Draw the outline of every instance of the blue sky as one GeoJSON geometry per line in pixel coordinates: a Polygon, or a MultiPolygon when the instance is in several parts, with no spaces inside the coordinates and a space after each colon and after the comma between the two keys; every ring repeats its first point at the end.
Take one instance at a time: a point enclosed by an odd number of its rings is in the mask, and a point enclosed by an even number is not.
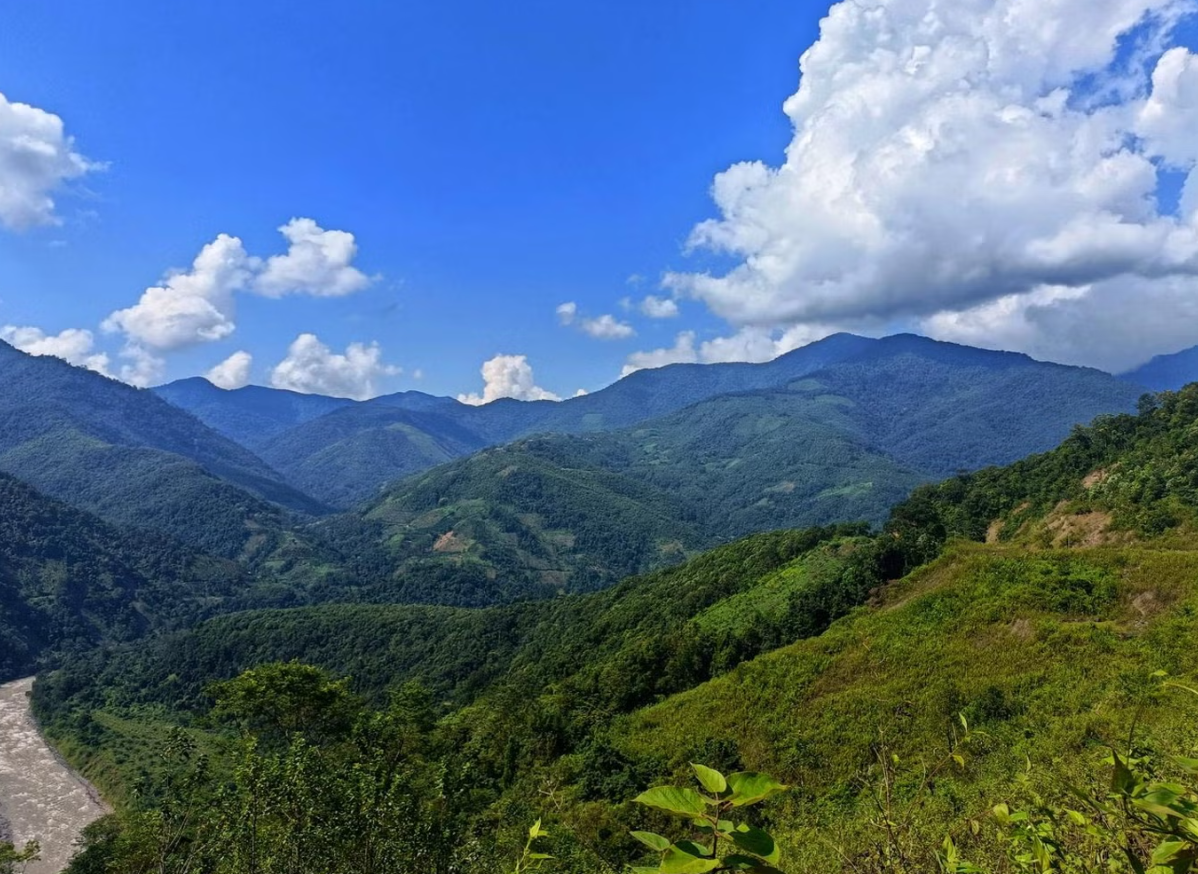
{"type": "Polygon", "coordinates": [[[539,397],[601,387],[629,369],[678,361],[764,360],[838,329],[879,334],[897,329],[1116,371],[1198,341],[1198,58],[1182,47],[1194,44],[1193,0],[957,0],[871,0],[830,5],[778,0],[721,0],[342,3],[279,2],[180,4],[10,3],[0,33],[0,336],[38,354],[57,354],[143,383],[205,373],[237,351],[252,353],[253,368],[229,367],[230,385],[244,380],[355,396],[411,388],[451,395],[539,397]],[[202,250],[225,271],[217,281],[201,269],[162,285],[168,270],[188,270],[202,250]],[[289,232],[317,247],[291,251],[278,230],[297,217],[289,232]],[[637,307],[650,294],[661,316],[652,319],[637,307]],[[799,56],[810,49],[800,87],[799,56]]]}
{"type": "MultiPolygon", "coordinates": [[[[96,327],[111,311],[131,304],[170,267],[186,267],[204,244],[223,232],[241,237],[250,253],[275,253],[282,244],[275,228],[297,215],[355,234],[360,269],[382,277],[365,291],[342,299],[242,299],[234,336],[168,356],[168,377],[199,373],[237,349],[253,351],[258,382],[299,332],[314,332],[336,350],[353,341],[379,341],[385,359],[410,371],[387,385],[447,393],[478,389],[480,363],[499,352],[527,354],[543,384],[563,393],[613,380],[631,349],[670,343],[677,324],[632,317],[639,336],[619,343],[595,341],[559,326],[554,310],[568,300],[594,315],[616,312],[634,274],[653,279],[684,260],[679,247],[692,225],[713,212],[706,192],[715,173],[742,157],[778,157],[790,134],[780,103],[796,86],[798,53],[815,38],[820,8],[787,0],[566,3],[459,0],[402,3],[212,2],[201,4],[68,2],[9,4],[0,34],[0,93],[61,116],[80,153],[109,166],[72,185],[72,195],[57,197],[63,225],[0,235],[0,321],[53,331],[96,327]]],[[[698,304],[689,307],[687,323],[711,331],[717,325],[698,304]]],[[[117,352],[120,338],[100,336],[101,344],[117,352]]]]}

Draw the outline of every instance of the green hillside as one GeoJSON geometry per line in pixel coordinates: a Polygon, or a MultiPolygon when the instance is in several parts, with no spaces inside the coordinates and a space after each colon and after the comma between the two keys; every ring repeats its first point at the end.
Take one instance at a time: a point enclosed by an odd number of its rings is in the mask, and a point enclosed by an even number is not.
{"type": "Polygon", "coordinates": [[[31,672],[45,653],[80,653],[101,642],[133,640],[156,628],[173,627],[202,615],[205,605],[236,590],[242,583],[241,571],[233,564],[195,554],[162,537],[120,531],[94,517],[50,499],[6,475],[0,474],[0,637],[0,679],[11,679],[31,672]]]}
{"type": "Polygon", "coordinates": [[[385,405],[361,405],[333,412],[289,429],[261,443],[260,454],[296,486],[332,505],[348,508],[374,497],[380,488],[394,480],[470,454],[490,443],[451,419],[437,413],[413,412],[385,405]]]}
{"type": "MultiPolygon", "coordinates": [[[[781,421],[757,425],[777,431],[773,440],[808,445],[817,464],[824,453],[820,441],[851,442],[925,476],[936,477],[964,469],[1006,462],[1055,446],[1073,424],[1090,421],[1097,414],[1131,410],[1142,388],[1096,371],[1037,362],[1023,355],[982,350],[906,335],[874,339],[839,333],[762,364],[673,365],[634,373],[601,390],[562,402],[501,400],[478,407],[410,391],[361,403],[254,387],[225,392],[201,380],[186,380],[157,389],[161,395],[266,458],[302,490],[343,508],[373,497],[385,484],[486,447],[546,433],[600,435],[677,421],[685,440],[693,428],[684,411],[697,405],[761,391],[765,403],[781,402],[781,421]],[[819,380],[821,393],[840,399],[851,414],[834,424],[836,435],[810,434],[803,424],[810,412],[794,405],[788,394],[808,376],[819,380]]],[[[832,517],[817,511],[782,524],[803,524],[823,518],[845,518],[844,509],[879,520],[903,492],[879,482],[877,494],[869,495],[873,464],[854,481],[834,485],[829,496],[818,490],[793,497],[791,502],[817,500],[831,505],[832,517]],[[841,489],[851,489],[854,506],[841,507],[841,489]]],[[[760,524],[745,518],[724,536],[762,529],[760,524]]],[[[737,461],[739,447],[725,444],[724,463],[737,461]]],[[[768,512],[772,492],[754,496],[768,512]]],[[[691,470],[675,470],[678,480],[692,481],[691,470]]],[[[752,485],[763,488],[793,480],[778,479],[752,485]]],[[[616,437],[610,451],[618,452],[624,441],[616,437]]],[[[816,408],[812,421],[828,421],[816,408]]]]}
{"type": "MultiPolygon", "coordinates": [[[[918,485],[963,470],[1009,462],[1057,443],[1093,411],[1133,409],[1139,390],[1096,371],[1041,364],[1021,356],[981,352],[915,338],[894,337],[868,357],[859,356],[776,389],[718,396],[621,432],[533,437],[437,468],[393,486],[366,509],[358,540],[364,552],[382,545],[369,576],[384,576],[392,566],[399,575],[448,583],[452,569],[465,568],[485,588],[489,577],[506,593],[514,580],[527,592],[539,585],[581,591],[756,531],[824,525],[859,519],[877,523],[918,485]]],[[[438,599],[431,584],[411,599],[461,605],[485,603],[485,599],[465,600],[451,592],[438,599]]]]}
{"type": "MultiPolygon", "coordinates": [[[[1149,676],[1158,670],[1192,683],[1198,671],[1189,655],[1198,639],[1198,549],[1193,548],[1198,495],[1198,454],[1190,437],[1198,419],[1198,385],[1076,431],[1055,451],[918,490],[873,538],[851,529],[759,535],[599,593],[486,610],[350,606],[229,616],[143,644],[80,656],[37,684],[38,709],[81,764],[99,769],[113,743],[133,756],[138,743],[122,719],[181,720],[217,730],[221,722],[195,723],[208,708],[203,683],[264,663],[300,656],[350,677],[363,702],[329,691],[346,723],[386,719],[414,751],[413,773],[470,774],[468,783],[418,782],[428,807],[405,814],[441,835],[421,853],[450,842],[475,871],[504,871],[522,828],[539,815],[549,820],[556,871],[596,873],[638,858],[627,828],[663,825],[627,803],[642,787],[685,777],[689,761],[769,772],[793,787],[764,811],[789,872],[933,870],[945,836],[985,871],[1007,871],[1007,833],[987,811],[999,801],[1043,811],[1068,800],[1070,785],[1103,793],[1109,744],[1164,778],[1176,772],[1171,755],[1191,754],[1196,699],[1149,676]],[[421,680],[431,695],[410,686],[383,711],[372,710],[411,678],[421,680]],[[106,728],[79,734],[89,712],[106,728]]],[[[370,744],[347,747],[327,727],[309,736],[308,766],[325,769],[308,803],[341,803],[341,761],[373,762],[370,744]]],[[[254,754],[264,768],[284,768],[293,751],[267,747],[254,754]]],[[[1062,824],[1058,846],[1084,853],[1089,837],[1062,824]]],[[[296,668],[275,668],[253,680],[258,697],[296,668]]],[[[209,810],[213,828],[232,811],[209,810]]]]}
{"type": "Polygon", "coordinates": [[[48,357],[33,358],[0,342],[0,374],[5,384],[0,399],[0,469],[47,493],[119,525],[163,532],[204,550],[230,557],[241,555],[258,531],[282,529],[287,512],[321,513],[325,507],[289,485],[261,459],[154,395],[48,357]]]}

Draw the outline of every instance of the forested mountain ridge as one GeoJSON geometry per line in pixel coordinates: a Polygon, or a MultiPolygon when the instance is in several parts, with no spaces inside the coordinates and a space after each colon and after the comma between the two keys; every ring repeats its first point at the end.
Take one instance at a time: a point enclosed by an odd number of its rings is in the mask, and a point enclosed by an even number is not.
{"type": "Polygon", "coordinates": [[[338,410],[279,433],[261,444],[259,453],[300,489],[334,506],[351,507],[374,496],[380,486],[394,480],[470,454],[488,445],[487,441],[453,419],[436,412],[414,411],[385,404],[372,404],[338,410]]]}
{"type": "MultiPolygon", "coordinates": [[[[894,510],[880,534],[848,529],[756,535],[685,564],[591,595],[479,611],[358,605],[231,616],[141,645],[85,656],[38,684],[39,708],[56,733],[89,768],[113,767],[112,751],[139,749],[127,719],[149,706],[177,708],[173,719],[220,734],[220,710],[207,717],[203,681],[281,659],[304,656],[351,680],[365,697],[359,731],[381,719],[404,719],[406,744],[435,773],[471,775],[467,785],[417,782],[427,807],[405,814],[439,830],[430,854],[448,832],[476,870],[500,870],[530,819],[546,817],[557,871],[590,874],[641,858],[626,830],[654,824],[627,802],[646,786],[685,779],[689,761],[769,773],[794,788],[768,811],[768,824],[791,874],[892,871],[887,854],[902,851],[911,871],[934,870],[946,836],[984,871],[1002,871],[1009,839],[988,811],[1000,801],[1045,817],[1055,804],[1076,804],[1067,787],[1110,792],[1102,761],[1113,748],[1150,756],[1160,774],[1172,773],[1171,754],[1189,754],[1195,708],[1186,692],[1161,687],[1152,674],[1162,669],[1186,685],[1196,681],[1190,653],[1198,641],[1198,455],[1191,436],[1198,423],[1198,385],[1142,403],[1139,414],[1102,417],[1043,455],[922,487],[894,510]],[[886,811],[904,826],[891,834],[877,825],[879,792],[895,787],[886,811]],[[419,678],[437,697],[401,685],[419,678]],[[87,742],[75,727],[89,713],[87,742]]],[[[300,730],[313,752],[304,761],[323,775],[307,801],[336,805],[349,748],[324,723],[300,730]]],[[[289,752],[260,720],[258,764],[283,771],[289,752]]],[[[1093,837],[1062,825],[1055,838],[1072,851],[1093,837]]],[[[267,672],[239,688],[270,697],[267,672]]],[[[235,810],[212,809],[201,820],[215,827],[235,810]]],[[[246,803],[250,786],[224,784],[246,803]]],[[[383,811],[366,825],[385,830],[383,811]]]]}
{"type": "MultiPolygon", "coordinates": [[[[818,374],[829,386],[828,394],[847,399],[859,409],[850,439],[872,452],[893,455],[899,466],[934,477],[954,470],[1010,461],[1058,442],[1071,425],[1088,421],[1099,413],[1129,410],[1143,389],[1097,371],[1038,362],[1022,354],[987,351],[903,334],[876,340],[840,333],[762,364],[681,364],[636,372],[599,391],[563,402],[499,400],[478,408],[412,391],[364,402],[310,398],[258,387],[226,392],[190,379],[156,390],[258,452],[302,490],[344,509],[374,497],[391,482],[488,447],[543,434],[589,435],[623,431],[673,417],[686,428],[685,410],[721,398],[774,391],[784,407],[795,383],[818,374]],[[939,446],[916,448],[938,417],[948,421],[952,465],[940,458],[939,446]],[[921,382],[916,367],[907,367],[900,381],[884,386],[880,380],[889,366],[900,372],[900,361],[926,362],[936,372],[921,382]],[[915,436],[904,437],[892,421],[898,417],[904,427],[922,404],[927,413],[915,436]],[[937,405],[927,406],[936,379],[942,380],[937,405]],[[1014,432],[1029,435],[996,448],[1014,432]],[[322,404],[335,404],[337,409],[317,416],[322,404]],[[266,423],[251,411],[261,403],[266,423]],[[866,413],[880,403],[884,409],[871,417],[866,413]],[[963,452],[966,439],[975,447],[963,452]]],[[[879,517],[903,492],[886,491],[864,510],[853,507],[833,518],[879,517]]],[[[830,517],[817,513],[775,524],[804,524],[828,521],[830,517]]],[[[800,424],[792,439],[808,439],[800,424]]],[[[761,529],[741,526],[733,534],[761,529]]]]}
{"type": "Polygon", "coordinates": [[[1052,446],[1099,412],[1133,410],[1141,391],[1097,371],[1036,363],[1024,356],[985,352],[901,336],[874,344],[869,351],[774,389],[719,395],[674,413],[619,431],[529,438],[439,467],[390,486],[360,513],[337,524],[361,520],[360,542],[399,574],[446,578],[454,567],[481,579],[520,580],[533,592],[539,579],[574,592],[594,587],[598,579],[612,580],[756,531],[832,524],[849,520],[879,521],[917,485],[961,471],[1009,462],[1052,446]],[[636,495],[636,505],[614,499],[611,486],[636,495]]]}
{"type": "Polygon", "coordinates": [[[154,388],[154,393],[173,405],[190,412],[211,428],[248,448],[255,450],[265,441],[290,428],[353,404],[352,400],[253,386],[232,390],[221,389],[202,377],[192,377],[154,388]]]}
{"type": "Polygon", "coordinates": [[[1175,391],[1192,382],[1198,380],[1198,347],[1193,347],[1175,353],[1157,356],[1134,370],[1122,374],[1122,378],[1142,385],[1154,391],[1175,391]]]}
{"type": "Polygon", "coordinates": [[[243,584],[243,574],[236,564],[195,553],[164,537],[116,529],[97,518],[49,498],[5,474],[0,474],[0,647],[0,677],[6,680],[34,670],[43,654],[79,652],[103,642],[130,641],[154,629],[178,625],[201,614],[203,605],[230,594],[243,584]]]}
{"type": "Polygon", "coordinates": [[[294,488],[257,456],[153,394],[48,357],[32,357],[0,342],[0,468],[42,491],[118,524],[163,532],[206,550],[229,556],[239,555],[256,530],[276,529],[284,525],[284,512],[321,513],[324,505],[294,488]]]}

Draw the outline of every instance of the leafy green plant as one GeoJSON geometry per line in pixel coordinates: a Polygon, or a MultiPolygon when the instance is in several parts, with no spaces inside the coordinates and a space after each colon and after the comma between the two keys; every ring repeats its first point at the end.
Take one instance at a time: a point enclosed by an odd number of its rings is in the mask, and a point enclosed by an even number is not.
{"type": "MultiPolygon", "coordinates": [[[[991,812],[998,825],[1011,869],[1022,874],[1052,874],[1056,872],[1132,872],[1136,874],[1187,874],[1198,871],[1198,758],[1176,758],[1173,763],[1183,776],[1181,781],[1159,780],[1149,755],[1136,755],[1135,735],[1140,715],[1137,711],[1124,756],[1113,749],[1105,761],[1111,772],[1106,792],[1067,787],[1076,805],[1050,804],[1034,795],[1031,809],[1013,810],[1005,803],[996,805],[991,812]]],[[[982,870],[964,860],[951,840],[946,840],[939,860],[946,874],[973,874],[982,870]]],[[[1149,677],[1156,685],[1154,692],[1172,688],[1198,695],[1198,691],[1167,679],[1167,673],[1158,670],[1149,677]]]]}
{"type": "Polygon", "coordinates": [[[534,845],[538,839],[548,837],[549,833],[542,828],[542,820],[538,819],[529,829],[528,836],[521,857],[516,863],[511,874],[521,874],[538,869],[543,863],[552,859],[551,855],[536,851],[534,845]]]}
{"type": "Polygon", "coordinates": [[[687,787],[659,787],[646,791],[636,798],[636,802],[688,820],[693,828],[693,838],[675,841],[651,832],[633,831],[633,837],[661,856],[657,867],[632,867],[639,874],[703,874],[707,872],[744,871],[756,874],[781,874],[776,867],[780,853],[774,840],[765,830],[743,823],[737,823],[727,818],[734,810],[755,805],[789,788],[765,775],[741,771],[726,777],[714,769],[691,763],[696,777],[704,792],[687,787]]]}

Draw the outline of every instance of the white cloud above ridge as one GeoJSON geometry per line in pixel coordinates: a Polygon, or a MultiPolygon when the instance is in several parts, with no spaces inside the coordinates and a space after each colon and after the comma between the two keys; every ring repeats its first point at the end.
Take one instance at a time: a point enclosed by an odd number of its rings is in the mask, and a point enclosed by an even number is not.
{"type": "Polygon", "coordinates": [[[604,314],[597,317],[580,317],[577,302],[567,302],[558,306],[555,311],[560,324],[564,326],[573,326],[594,339],[605,340],[621,340],[635,336],[636,331],[630,324],[620,321],[611,314],[604,314]]]}
{"type": "Polygon", "coordinates": [[[323,229],[311,218],[294,218],[277,230],[289,241],[288,253],[267,258],[253,281],[254,290],[269,298],[299,293],[320,297],[337,297],[349,295],[362,290],[372,283],[372,279],[351,265],[358,252],[354,234],[344,231],[323,229]]]}
{"type": "Polygon", "coordinates": [[[653,350],[635,352],[628,356],[620,377],[622,378],[642,369],[653,369],[677,363],[696,363],[700,359],[696,346],[697,334],[693,331],[683,331],[678,334],[672,347],[666,347],[653,350]]]}
{"type": "Polygon", "coordinates": [[[272,369],[271,383],[272,387],[309,394],[320,394],[362,400],[366,400],[379,395],[381,379],[401,374],[401,368],[383,362],[381,349],[377,343],[351,343],[344,353],[335,353],[314,334],[306,333],[298,336],[289,348],[287,357],[272,369]]]}
{"type": "Polygon", "coordinates": [[[249,384],[254,356],[248,352],[243,350],[235,352],[226,359],[209,370],[205,375],[208,380],[218,387],[227,390],[233,390],[242,388],[249,384]]]}
{"type": "Polygon", "coordinates": [[[110,359],[105,353],[95,351],[95,338],[91,331],[80,329],[66,329],[56,335],[48,335],[38,327],[6,325],[0,328],[0,339],[20,350],[34,356],[50,356],[59,358],[73,365],[86,368],[111,377],[109,369],[110,359]]]}
{"type": "Polygon", "coordinates": [[[462,403],[477,406],[506,398],[528,401],[548,400],[553,401],[562,400],[559,396],[537,385],[532,367],[525,355],[500,354],[484,362],[480,369],[484,384],[482,393],[459,394],[457,400],[462,403]]]}
{"type": "Polygon", "coordinates": [[[161,351],[170,351],[201,343],[224,339],[235,331],[235,312],[234,293],[246,289],[256,273],[257,261],[249,256],[239,238],[222,233],[212,242],[204,246],[187,271],[177,271],[168,275],[161,285],[147,288],[133,307],[113,312],[101,326],[108,333],[123,333],[129,342],[161,351]]]}
{"type": "Polygon", "coordinates": [[[102,169],[103,165],[89,160],[76,151],[73,139],[65,133],[64,124],[59,116],[27,104],[11,102],[0,93],[0,224],[18,230],[40,225],[60,224],[53,195],[66,183],[93,171],[102,169]]]}
{"type": "MultiPolygon", "coordinates": [[[[1084,325],[1103,319],[1101,308],[1115,306],[1131,323],[1131,333],[1148,335],[1156,316],[1133,305],[1145,293],[1181,321],[1198,291],[1198,58],[1183,47],[1167,49],[1172,25],[1195,6],[1188,0],[1056,0],[1036,5],[1016,0],[874,0],[833,5],[817,42],[803,55],[801,88],[784,105],[795,131],[782,167],[743,162],[717,176],[712,191],[720,216],[695,227],[688,244],[734,256],[740,263],[727,273],[669,273],[662,284],[679,296],[699,299],[734,328],[732,337],[710,342],[712,360],[738,354],[755,361],[767,354],[764,331],[777,343],[790,330],[870,320],[915,320],[946,340],[979,332],[984,309],[995,303],[1031,316],[1012,316],[1024,329],[1005,328],[1006,336],[1027,348],[1052,346],[1048,326],[1076,338],[1069,352],[1080,362],[1112,367],[1140,354],[1130,343],[1113,355],[1106,335],[1087,343],[1084,325]],[[1156,199],[1162,165],[1190,174],[1178,216],[1163,210],[1156,199]],[[1043,291],[1067,287],[1071,295],[1043,291]]],[[[1182,345],[1198,343],[1198,322],[1172,331],[1182,345]]]]}
{"type": "Polygon", "coordinates": [[[743,328],[732,335],[717,337],[699,343],[695,331],[683,331],[676,335],[674,346],[632,353],[627,359],[621,373],[621,378],[642,369],[652,369],[678,363],[723,363],[738,362],[763,363],[835,333],[837,329],[823,325],[798,325],[783,331],[752,327],[743,328]]]}
{"type": "Polygon", "coordinates": [[[170,272],[160,285],[147,288],[134,306],[113,312],[101,325],[107,333],[123,333],[129,343],[164,352],[228,338],[235,330],[236,293],[253,292],[276,298],[289,294],[304,294],[317,297],[343,296],[364,289],[372,280],[350,264],[358,251],[352,233],[324,230],[312,219],[294,219],[278,229],[289,242],[288,253],[264,259],[248,254],[240,238],[224,233],[203,247],[188,270],[170,272]]]}

